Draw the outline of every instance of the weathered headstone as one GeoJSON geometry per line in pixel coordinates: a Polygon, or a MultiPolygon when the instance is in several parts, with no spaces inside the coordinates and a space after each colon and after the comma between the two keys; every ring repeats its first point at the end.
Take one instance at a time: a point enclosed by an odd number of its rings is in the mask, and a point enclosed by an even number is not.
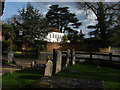
{"type": "Polygon", "coordinates": [[[65,66],[67,67],[69,65],[70,57],[70,49],[67,50],[66,62],[65,66]]]}
{"type": "Polygon", "coordinates": [[[14,54],[12,50],[8,50],[8,64],[10,62],[14,62],[14,54]]]}
{"type": "Polygon", "coordinates": [[[73,65],[77,64],[74,62],[76,61],[75,56],[75,49],[72,49],[71,52],[71,59],[72,65],[73,65]]]}
{"type": "Polygon", "coordinates": [[[44,76],[52,76],[53,66],[53,62],[50,60],[48,60],[48,62],[46,64],[44,76]]]}
{"type": "Polygon", "coordinates": [[[57,73],[61,71],[62,58],[62,54],[60,50],[58,50],[57,53],[56,57],[57,55],[56,66],[56,72],[54,73],[57,73]]]}
{"type": "Polygon", "coordinates": [[[31,67],[35,66],[37,64],[36,61],[37,60],[35,60],[31,62],[31,67]]]}

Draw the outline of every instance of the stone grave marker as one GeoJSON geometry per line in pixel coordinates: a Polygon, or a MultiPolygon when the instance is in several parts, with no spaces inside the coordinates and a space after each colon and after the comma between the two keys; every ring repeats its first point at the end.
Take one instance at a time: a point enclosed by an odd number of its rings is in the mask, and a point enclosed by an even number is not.
{"type": "Polygon", "coordinates": [[[14,62],[14,54],[12,50],[8,50],[8,64],[10,62],[14,62]]]}
{"type": "Polygon", "coordinates": [[[69,65],[70,57],[70,49],[67,50],[66,62],[65,66],[67,67],[69,65]]]}
{"type": "Polygon", "coordinates": [[[37,63],[35,59],[34,61],[31,62],[31,67],[37,66],[36,65],[37,63]]]}
{"type": "Polygon", "coordinates": [[[56,72],[54,73],[57,73],[61,71],[62,58],[62,54],[60,50],[57,51],[57,55],[56,68],[56,72]]]}
{"type": "Polygon", "coordinates": [[[48,60],[48,62],[46,64],[44,76],[52,76],[53,66],[53,62],[50,60],[48,60]]]}

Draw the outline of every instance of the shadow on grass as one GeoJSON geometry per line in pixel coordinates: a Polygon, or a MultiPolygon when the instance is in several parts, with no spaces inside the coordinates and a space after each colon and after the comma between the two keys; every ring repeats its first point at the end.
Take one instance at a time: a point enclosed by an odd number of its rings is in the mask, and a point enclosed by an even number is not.
{"type": "Polygon", "coordinates": [[[2,65],[4,66],[8,66],[12,68],[16,67],[15,68],[17,67],[18,68],[22,67],[14,62],[7,63],[9,62],[5,60],[2,60],[2,65]],[[12,64],[14,65],[9,65],[12,64]],[[17,66],[12,66],[15,65],[17,66]]]}
{"type": "MultiPolygon", "coordinates": [[[[120,62],[105,61],[101,60],[100,62],[99,60],[99,66],[111,68],[120,70],[120,62]]],[[[97,65],[97,60],[92,60],[92,63],[88,62],[91,60],[87,60],[89,61],[83,64],[92,65],[97,65]]]]}
{"type": "Polygon", "coordinates": [[[120,83],[120,71],[116,69],[109,68],[107,67],[108,68],[104,67],[96,67],[96,65],[89,65],[81,64],[79,65],[78,63],[77,65],[71,66],[70,66],[65,70],[59,73],[55,74],[54,75],[54,76],[69,77],[75,78],[88,79],[102,80],[110,82],[120,83]]]}
{"type": "Polygon", "coordinates": [[[32,67],[30,68],[26,68],[20,71],[18,71],[16,72],[27,74],[42,74],[42,76],[44,72],[44,68],[38,67],[32,67]]]}
{"type": "Polygon", "coordinates": [[[37,80],[43,76],[31,75],[22,75],[24,76],[18,76],[20,77],[18,78],[25,79],[37,80]]]}

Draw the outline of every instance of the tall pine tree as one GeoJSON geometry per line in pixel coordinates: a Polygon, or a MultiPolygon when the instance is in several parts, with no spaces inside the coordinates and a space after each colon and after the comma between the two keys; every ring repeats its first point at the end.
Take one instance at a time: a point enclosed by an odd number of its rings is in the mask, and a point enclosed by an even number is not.
{"type": "Polygon", "coordinates": [[[74,13],[70,13],[69,8],[67,7],[59,7],[59,5],[54,5],[50,6],[50,8],[46,15],[47,20],[48,24],[49,24],[53,27],[60,29],[60,32],[65,32],[65,31],[69,32],[71,29],[73,31],[72,27],[73,28],[79,28],[80,24],[81,26],[81,22],[79,22],[79,21],[75,14],[74,13]]]}

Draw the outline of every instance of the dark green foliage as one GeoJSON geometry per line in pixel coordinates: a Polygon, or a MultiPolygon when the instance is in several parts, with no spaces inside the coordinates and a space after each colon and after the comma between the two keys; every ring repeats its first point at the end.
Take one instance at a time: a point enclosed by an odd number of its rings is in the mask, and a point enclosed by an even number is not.
{"type": "Polygon", "coordinates": [[[62,42],[64,42],[64,43],[68,41],[68,38],[65,34],[62,38],[62,42]]]}
{"type": "Polygon", "coordinates": [[[8,47],[10,46],[10,41],[2,41],[2,51],[7,51],[8,47]]]}
{"type": "Polygon", "coordinates": [[[101,45],[105,47],[106,47],[108,43],[110,46],[108,32],[109,32],[111,28],[113,28],[115,24],[117,21],[116,17],[118,17],[118,13],[116,11],[119,11],[120,9],[118,10],[118,8],[115,8],[118,6],[119,7],[118,3],[116,2],[79,2],[78,4],[77,2],[78,8],[83,9],[87,12],[87,14],[88,15],[89,15],[88,12],[89,14],[90,12],[90,10],[95,14],[96,18],[96,20],[99,22],[95,25],[91,25],[87,27],[90,29],[94,29],[96,30],[89,33],[90,36],[93,35],[96,37],[94,38],[101,39],[101,45]]]}
{"type": "Polygon", "coordinates": [[[79,22],[79,21],[74,13],[70,13],[69,8],[70,7],[59,7],[59,5],[51,5],[49,10],[46,15],[47,20],[48,24],[52,26],[53,27],[60,29],[61,32],[65,32],[66,31],[71,32],[68,30],[72,30],[73,31],[73,29],[71,29],[70,25],[71,26],[74,28],[80,28],[78,27],[82,24],[80,23],[79,22]],[[71,24],[71,25],[68,24],[72,23],[71,24]]]}
{"type": "Polygon", "coordinates": [[[19,10],[19,14],[18,16],[14,16],[13,19],[14,23],[12,23],[12,24],[16,30],[17,37],[20,37],[15,41],[18,42],[16,41],[20,42],[18,41],[25,42],[27,40],[29,41],[27,42],[34,44],[35,40],[36,37],[38,41],[39,40],[43,40],[45,35],[47,35],[47,33],[46,29],[48,25],[46,24],[46,20],[40,12],[39,14],[39,10],[35,9],[29,2],[26,7],[26,9],[24,8],[21,9],[23,10],[19,10]],[[19,32],[20,30],[24,32],[23,33],[21,37],[19,34],[19,32]]]}
{"type": "Polygon", "coordinates": [[[2,34],[5,39],[6,40],[10,40],[8,39],[13,40],[15,37],[15,33],[12,26],[7,24],[2,24],[2,34]]]}
{"type": "Polygon", "coordinates": [[[95,37],[96,38],[101,39],[101,43],[98,43],[102,45],[102,48],[104,44],[104,47],[106,47],[108,43],[110,45],[108,38],[109,38],[108,35],[108,33],[111,27],[112,24],[113,26],[113,20],[114,22],[113,18],[114,16],[114,12],[113,12],[110,14],[106,8],[105,10],[105,7],[103,3],[101,2],[99,2],[97,10],[96,9],[97,15],[97,19],[98,23],[94,26],[91,25],[87,27],[90,29],[94,29],[96,30],[89,33],[90,35],[94,35],[95,37]]]}
{"type": "Polygon", "coordinates": [[[110,44],[109,43],[109,42],[106,43],[101,40],[102,39],[92,38],[87,38],[89,39],[85,39],[84,41],[86,45],[87,50],[93,52],[99,52],[99,48],[104,48],[104,47],[108,48],[110,44]]]}
{"type": "Polygon", "coordinates": [[[82,42],[84,38],[84,33],[83,35],[82,31],[81,29],[79,34],[78,31],[74,31],[73,33],[69,33],[68,35],[68,39],[72,42],[78,42],[78,43],[82,42]]]}
{"type": "MultiPolygon", "coordinates": [[[[15,38],[14,43],[18,45],[19,48],[17,49],[21,50],[23,48],[21,48],[23,43],[26,43],[26,48],[28,47],[27,45],[34,45],[32,46],[36,47],[37,50],[42,50],[44,47],[45,49],[43,42],[44,44],[44,39],[50,30],[46,30],[50,27],[46,22],[46,18],[43,17],[42,13],[40,13],[40,11],[32,6],[29,2],[26,7],[27,8],[22,8],[22,10],[19,10],[19,15],[15,15],[12,19],[11,17],[11,22],[10,24],[12,25],[14,30],[15,30],[16,36],[16,40],[15,38]],[[22,35],[18,34],[21,32],[19,31],[22,31],[22,35]]],[[[27,55],[27,48],[26,50],[26,57],[27,55]]],[[[39,51],[36,51],[36,52],[37,53],[39,51]]]]}
{"type": "Polygon", "coordinates": [[[2,51],[7,51],[8,49],[12,49],[13,50],[13,49],[16,49],[18,47],[15,44],[13,44],[13,41],[14,41],[16,35],[15,32],[13,28],[11,25],[5,24],[2,25],[2,36],[3,36],[3,38],[4,38],[2,42],[2,51]],[[4,39],[6,39],[4,40],[4,39]]]}
{"type": "Polygon", "coordinates": [[[111,44],[112,47],[120,47],[120,39],[119,41],[120,35],[120,28],[118,27],[116,27],[112,29],[108,32],[108,35],[109,39],[108,39],[111,44]]]}

